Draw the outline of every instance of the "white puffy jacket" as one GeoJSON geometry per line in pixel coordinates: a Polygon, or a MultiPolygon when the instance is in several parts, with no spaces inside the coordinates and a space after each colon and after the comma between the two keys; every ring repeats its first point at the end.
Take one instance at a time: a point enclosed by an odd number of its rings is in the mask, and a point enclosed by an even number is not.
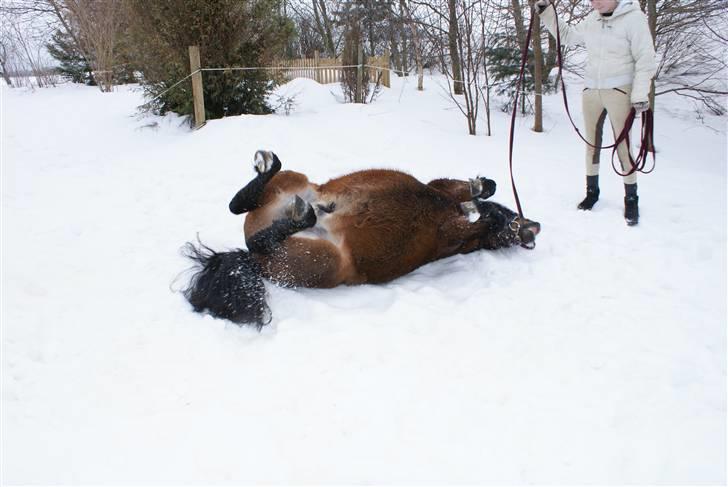
{"type": "MultiPolygon", "coordinates": [[[[621,0],[611,16],[604,16],[594,10],[580,23],[570,26],[559,18],[559,25],[561,41],[563,45],[584,45],[587,51],[587,64],[585,76],[585,88],[615,88],[632,85],[631,103],[648,101],[651,81],[657,70],[654,47],[646,16],[640,9],[636,1],[628,0],[621,0]]],[[[555,14],[553,5],[549,5],[540,16],[550,33],[556,38],[555,14]]]]}

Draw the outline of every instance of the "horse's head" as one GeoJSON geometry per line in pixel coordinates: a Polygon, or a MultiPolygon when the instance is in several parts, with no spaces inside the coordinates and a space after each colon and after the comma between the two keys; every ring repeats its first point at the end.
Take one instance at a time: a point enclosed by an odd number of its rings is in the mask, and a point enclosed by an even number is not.
{"type": "Polygon", "coordinates": [[[535,240],[536,236],[540,231],[540,223],[524,218],[522,219],[517,216],[509,223],[509,228],[513,233],[515,242],[526,248],[531,249],[535,247],[535,240]]]}
{"type": "Polygon", "coordinates": [[[495,202],[475,199],[475,204],[483,222],[488,225],[482,242],[485,249],[492,249],[519,245],[530,249],[535,247],[535,239],[541,228],[539,223],[528,219],[519,217],[515,212],[495,202]]]}

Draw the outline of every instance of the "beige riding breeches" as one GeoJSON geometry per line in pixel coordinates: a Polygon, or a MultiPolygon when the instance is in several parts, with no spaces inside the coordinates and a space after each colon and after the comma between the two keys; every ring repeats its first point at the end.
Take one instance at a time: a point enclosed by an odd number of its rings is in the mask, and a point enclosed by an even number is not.
{"type": "MultiPolygon", "coordinates": [[[[583,116],[585,127],[584,138],[595,146],[603,146],[603,126],[607,115],[611,124],[615,140],[623,128],[631,109],[630,95],[631,91],[631,85],[618,88],[602,89],[584,89],[582,97],[583,116]]],[[[600,151],[586,144],[586,175],[594,176],[599,174],[600,151]]],[[[623,141],[617,148],[617,154],[620,161],[623,174],[632,168],[629,159],[629,149],[623,141]]],[[[636,172],[624,177],[624,184],[636,184],[636,172]]]]}

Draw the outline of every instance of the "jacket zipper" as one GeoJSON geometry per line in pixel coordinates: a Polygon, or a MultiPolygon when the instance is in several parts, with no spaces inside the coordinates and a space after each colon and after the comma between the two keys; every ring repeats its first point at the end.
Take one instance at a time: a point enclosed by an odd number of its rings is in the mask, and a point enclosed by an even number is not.
{"type": "Polygon", "coordinates": [[[601,74],[602,70],[602,66],[604,59],[603,53],[604,47],[604,42],[605,20],[602,18],[600,18],[601,25],[599,41],[599,46],[600,48],[598,61],[597,84],[597,89],[602,89],[602,82],[601,84],[602,79],[601,74]]]}

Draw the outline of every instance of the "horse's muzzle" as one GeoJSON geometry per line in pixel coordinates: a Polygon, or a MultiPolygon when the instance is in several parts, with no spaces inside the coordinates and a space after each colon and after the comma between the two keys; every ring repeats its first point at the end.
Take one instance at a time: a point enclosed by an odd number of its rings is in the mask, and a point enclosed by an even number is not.
{"type": "Polygon", "coordinates": [[[541,227],[539,223],[534,221],[526,220],[520,227],[518,230],[518,239],[523,247],[530,249],[535,248],[535,240],[536,236],[540,231],[541,227]]]}

